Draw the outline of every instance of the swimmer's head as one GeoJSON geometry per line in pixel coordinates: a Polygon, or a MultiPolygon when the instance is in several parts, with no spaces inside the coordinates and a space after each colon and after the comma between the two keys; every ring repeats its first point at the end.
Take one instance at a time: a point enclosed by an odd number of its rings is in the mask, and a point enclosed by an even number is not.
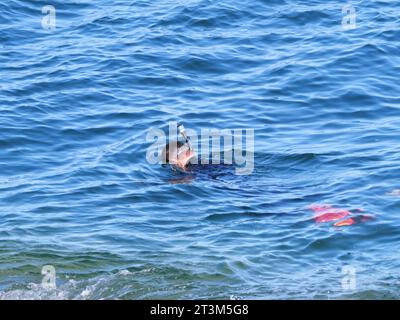
{"type": "Polygon", "coordinates": [[[191,150],[187,143],[183,143],[180,141],[174,141],[174,142],[167,144],[162,153],[162,158],[165,162],[176,166],[183,169],[187,167],[190,162],[190,160],[194,158],[195,154],[193,150],[191,150]]]}

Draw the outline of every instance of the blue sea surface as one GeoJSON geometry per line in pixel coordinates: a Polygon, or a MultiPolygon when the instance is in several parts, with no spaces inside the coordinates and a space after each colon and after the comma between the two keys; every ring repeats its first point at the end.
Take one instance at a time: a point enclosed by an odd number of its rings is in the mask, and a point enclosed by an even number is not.
{"type": "Polygon", "coordinates": [[[95,1],[11,0],[0,2],[0,299],[393,299],[400,299],[400,182],[399,178],[400,90],[400,1],[264,0],[243,1],[179,0],[95,1]],[[230,166],[209,166],[190,176],[147,161],[146,154],[152,143],[145,139],[150,129],[164,129],[170,121],[181,121],[188,130],[254,128],[254,171],[249,176],[236,175],[230,166]],[[344,210],[362,209],[374,219],[343,227],[332,226],[336,222],[316,223],[311,204],[328,204],[344,210]],[[43,288],[41,271],[44,265],[55,266],[57,288],[43,288]],[[346,3],[355,7],[356,27],[346,31],[342,23],[346,3]],[[48,30],[42,26],[46,4],[56,8],[56,28],[48,30]]]}

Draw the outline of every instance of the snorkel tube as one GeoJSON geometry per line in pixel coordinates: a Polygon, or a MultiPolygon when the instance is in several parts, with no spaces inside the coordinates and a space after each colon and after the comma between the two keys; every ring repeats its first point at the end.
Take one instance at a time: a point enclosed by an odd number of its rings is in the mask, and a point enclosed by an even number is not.
{"type": "Polygon", "coordinates": [[[180,133],[183,137],[189,148],[189,150],[193,150],[190,140],[187,135],[184,127],[183,124],[179,124],[178,127],[180,133]]]}

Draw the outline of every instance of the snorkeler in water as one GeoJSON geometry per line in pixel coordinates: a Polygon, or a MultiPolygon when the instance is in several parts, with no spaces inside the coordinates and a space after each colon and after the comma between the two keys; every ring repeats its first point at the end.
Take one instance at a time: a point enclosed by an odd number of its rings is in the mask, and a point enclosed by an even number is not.
{"type": "Polygon", "coordinates": [[[189,139],[186,134],[184,126],[179,124],[178,128],[180,133],[186,141],[184,142],[178,141],[174,141],[166,145],[167,146],[163,149],[162,156],[166,163],[170,164],[175,167],[182,170],[186,169],[190,163],[190,161],[196,157],[196,155],[192,147],[189,139]]]}

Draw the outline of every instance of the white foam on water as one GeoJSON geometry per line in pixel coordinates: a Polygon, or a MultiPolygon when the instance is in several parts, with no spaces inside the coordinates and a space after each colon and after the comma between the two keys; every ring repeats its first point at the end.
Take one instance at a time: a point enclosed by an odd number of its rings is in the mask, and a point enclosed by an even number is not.
{"type": "Polygon", "coordinates": [[[69,275],[64,276],[64,282],[57,284],[57,288],[48,288],[44,287],[40,284],[30,283],[17,289],[13,288],[9,290],[0,291],[0,300],[80,300],[103,299],[117,299],[127,292],[136,292],[136,288],[129,286],[135,284],[141,273],[151,272],[152,268],[148,268],[138,272],[134,272],[124,269],[118,271],[114,273],[99,275],[91,278],[78,280],[69,275]]]}
{"type": "Polygon", "coordinates": [[[41,284],[29,283],[25,288],[13,289],[6,291],[0,291],[0,300],[74,300],[99,299],[99,297],[94,293],[101,291],[100,289],[107,286],[110,281],[110,276],[102,276],[86,280],[77,280],[71,279],[55,288],[44,288],[41,284]]]}

